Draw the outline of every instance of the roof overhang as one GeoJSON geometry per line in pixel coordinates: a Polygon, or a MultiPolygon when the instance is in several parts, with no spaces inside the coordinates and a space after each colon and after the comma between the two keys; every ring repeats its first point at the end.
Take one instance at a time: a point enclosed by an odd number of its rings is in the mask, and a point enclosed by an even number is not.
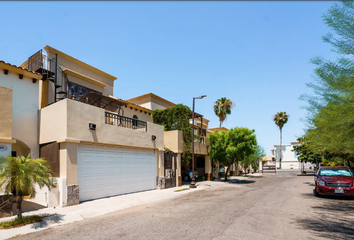
{"type": "Polygon", "coordinates": [[[106,110],[113,112],[117,111],[118,108],[122,108],[120,107],[126,105],[125,101],[124,101],[100,94],[92,92],[84,95],[89,99],[89,104],[99,107],[101,107],[105,109],[106,110]]]}
{"type": "Polygon", "coordinates": [[[117,79],[117,78],[103,71],[92,66],[73,57],[50,46],[47,45],[43,48],[45,49],[47,53],[51,53],[56,54],[60,57],[61,57],[71,62],[75,63],[80,66],[90,70],[113,81],[117,79]]]}
{"type": "Polygon", "coordinates": [[[28,78],[39,80],[43,79],[42,78],[42,75],[38,73],[33,72],[18,66],[10,64],[0,60],[0,68],[5,69],[6,69],[11,72],[18,74],[22,74],[24,76],[28,78]]]}
{"type": "Polygon", "coordinates": [[[66,75],[70,76],[70,75],[80,79],[85,80],[85,81],[93,84],[100,87],[104,87],[108,86],[104,83],[100,81],[94,79],[82,74],[72,70],[68,69],[65,69],[63,70],[66,75]]]}

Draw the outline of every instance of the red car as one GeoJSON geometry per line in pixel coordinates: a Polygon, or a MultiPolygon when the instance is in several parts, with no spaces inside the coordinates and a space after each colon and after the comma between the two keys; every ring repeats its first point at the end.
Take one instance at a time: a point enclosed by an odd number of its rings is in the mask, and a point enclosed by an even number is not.
{"type": "Polygon", "coordinates": [[[353,173],[349,167],[333,167],[327,166],[329,167],[320,167],[315,177],[315,192],[314,192],[316,196],[325,195],[333,195],[350,196],[354,196],[354,177],[353,173]]]}

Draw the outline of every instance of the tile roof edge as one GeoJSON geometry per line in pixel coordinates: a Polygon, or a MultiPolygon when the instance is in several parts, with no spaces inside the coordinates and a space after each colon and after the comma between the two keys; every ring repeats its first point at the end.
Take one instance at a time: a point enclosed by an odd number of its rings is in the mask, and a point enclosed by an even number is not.
{"type": "Polygon", "coordinates": [[[0,63],[2,63],[6,65],[9,65],[11,67],[15,67],[22,70],[32,73],[38,75],[42,75],[36,72],[32,71],[31,71],[27,69],[20,67],[16,65],[11,64],[2,60],[0,60],[0,63]]]}

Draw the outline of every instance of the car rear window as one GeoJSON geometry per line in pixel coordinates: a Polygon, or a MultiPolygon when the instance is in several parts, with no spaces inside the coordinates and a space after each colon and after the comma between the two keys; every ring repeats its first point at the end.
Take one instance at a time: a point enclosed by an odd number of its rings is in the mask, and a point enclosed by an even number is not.
{"type": "Polygon", "coordinates": [[[321,169],[320,174],[320,176],[353,176],[353,172],[349,169],[321,169]]]}

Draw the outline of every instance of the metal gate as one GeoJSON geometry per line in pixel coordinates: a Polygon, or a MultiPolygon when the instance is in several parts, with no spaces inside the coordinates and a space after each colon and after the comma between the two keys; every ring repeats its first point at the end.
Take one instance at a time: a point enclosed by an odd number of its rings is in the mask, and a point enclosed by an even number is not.
{"type": "Polygon", "coordinates": [[[176,186],[176,155],[174,152],[170,151],[165,151],[164,154],[164,165],[165,183],[165,188],[177,187],[176,186]]]}
{"type": "Polygon", "coordinates": [[[263,165],[262,168],[262,173],[275,173],[276,175],[276,165],[263,165]]]}
{"type": "Polygon", "coordinates": [[[300,163],[300,168],[301,174],[314,174],[316,173],[318,168],[316,164],[307,163],[303,162],[300,163]]]}

